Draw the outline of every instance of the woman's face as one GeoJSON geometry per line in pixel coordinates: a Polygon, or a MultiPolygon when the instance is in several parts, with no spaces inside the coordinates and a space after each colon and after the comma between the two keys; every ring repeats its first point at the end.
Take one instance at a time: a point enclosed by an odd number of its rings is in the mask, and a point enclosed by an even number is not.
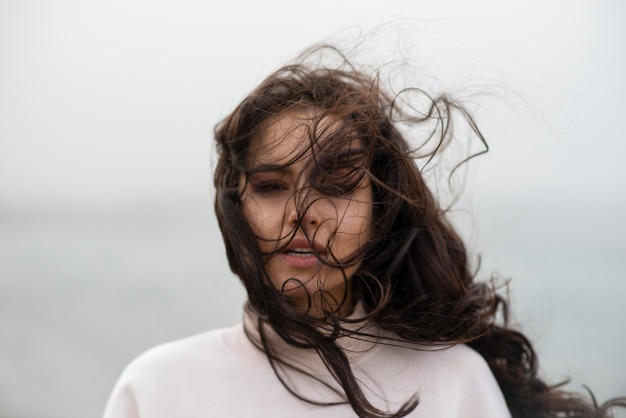
{"type": "MultiPolygon", "coordinates": [[[[312,112],[300,111],[290,111],[272,118],[263,125],[259,136],[252,142],[248,157],[249,174],[241,197],[241,208],[256,235],[261,252],[265,255],[265,267],[272,285],[283,293],[295,307],[304,310],[309,308],[307,294],[311,297],[310,315],[321,315],[322,309],[335,310],[346,296],[346,303],[341,306],[341,313],[346,313],[351,307],[350,295],[346,295],[348,281],[360,266],[361,260],[354,257],[369,238],[372,209],[372,193],[369,178],[364,175],[358,186],[340,194],[326,195],[309,185],[310,171],[314,165],[312,161],[320,156],[316,145],[311,146],[309,131],[313,127],[305,119],[312,116],[312,112]],[[282,166],[296,158],[290,165],[282,166]],[[345,263],[342,268],[336,267],[345,263]]],[[[319,139],[323,147],[325,138],[333,131],[333,120],[321,120],[320,126],[327,131],[319,139]]],[[[361,144],[355,139],[338,152],[345,152],[359,148],[361,144]]]]}

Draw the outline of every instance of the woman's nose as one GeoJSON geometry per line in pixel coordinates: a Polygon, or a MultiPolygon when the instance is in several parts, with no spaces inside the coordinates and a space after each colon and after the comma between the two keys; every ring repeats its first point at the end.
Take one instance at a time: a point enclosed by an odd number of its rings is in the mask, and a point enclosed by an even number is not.
{"type": "Polygon", "coordinates": [[[316,195],[309,190],[300,190],[295,192],[289,205],[289,213],[288,217],[289,225],[293,228],[300,226],[305,229],[319,226],[321,222],[320,197],[316,195]]]}

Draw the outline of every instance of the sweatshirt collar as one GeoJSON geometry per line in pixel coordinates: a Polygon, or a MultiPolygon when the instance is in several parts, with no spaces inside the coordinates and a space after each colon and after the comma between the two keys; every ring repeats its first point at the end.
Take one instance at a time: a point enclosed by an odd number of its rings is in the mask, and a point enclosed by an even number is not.
{"type": "MultiPolygon", "coordinates": [[[[243,327],[245,334],[252,344],[260,350],[264,352],[259,326],[263,327],[264,335],[272,353],[280,363],[284,364],[289,368],[296,368],[308,373],[318,376],[328,374],[327,370],[322,359],[316,350],[297,347],[284,341],[266,320],[262,319],[259,321],[260,316],[247,301],[244,307],[243,327]]],[[[370,320],[366,321],[350,322],[364,317],[366,313],[362,303],[357,303],[353,312],[346,318],[348,322],[342,322],[340,334],[336,339],[336,343],[345,353],[352,367],[358,367],[360,363],[377,351],[380,346],[379,342],[385,333],[370,320]]],[[[321,332],[331,331],[329,324],[329,329],[321,332]]]]}

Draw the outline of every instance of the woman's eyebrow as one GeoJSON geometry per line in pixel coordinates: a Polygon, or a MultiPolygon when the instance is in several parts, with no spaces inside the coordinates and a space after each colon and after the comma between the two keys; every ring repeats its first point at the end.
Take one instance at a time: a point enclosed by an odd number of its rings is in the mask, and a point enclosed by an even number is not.
{"type": "Polygon", "coordinates": [[[258,164],[253,166],[248,169],[248,172],[252,173],[261,172],[274,172],[285,173],[289,171],[289,166],[282,164],[262,163],[264,164],[258,164]]]}

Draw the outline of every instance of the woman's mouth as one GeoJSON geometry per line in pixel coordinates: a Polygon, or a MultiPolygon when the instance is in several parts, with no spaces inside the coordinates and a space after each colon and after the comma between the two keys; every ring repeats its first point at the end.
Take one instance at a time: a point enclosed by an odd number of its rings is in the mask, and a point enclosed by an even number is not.
{"type": "Polygon", "coordinates": [[[316,254],[309,248],[296,248],[285,251],[286,254],[298,257],[304,257],[313,256],[316,254]]]}
{"type": "Polygon", "coordinates": [[[314,242],[310,242],[304,238],[296,237],[290,242],[280,255],[280,258],[283,263],[295,268],[304,269],[314,267],[319,267],[320,260],[324,255],[325,248],[314,242]]]}

